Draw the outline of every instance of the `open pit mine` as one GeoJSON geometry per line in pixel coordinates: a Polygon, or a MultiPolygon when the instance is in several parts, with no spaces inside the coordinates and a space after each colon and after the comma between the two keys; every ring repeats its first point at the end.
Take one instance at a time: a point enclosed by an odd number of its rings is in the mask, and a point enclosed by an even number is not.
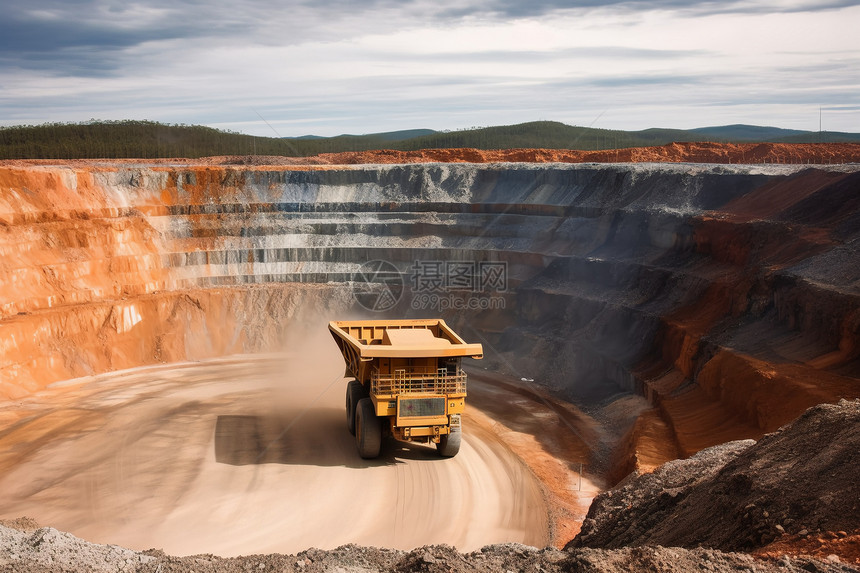
{"type": "Polygon", "coordinates": [[[619,570],[639,567],[678,572],[708,560],[719,570],[852,570],[860,556],[860,493],[857,489],[860,380],[860,176],[859,164],[523,163],[268,164],[224,158],[199,161],[5,162],[0,170],[0,567],[36,570],[336,570],[458,571],[463,570],[619,570]],[[483,345],[483,360],[462,359],[468,380],[459,454],[441,458],[433,445],[385,440],[377,459],[360,458],[344,415],[344,361],[327,328],[330,320],[441,318],[467,342],[483,345]],[[682,530],[672,529],[673,510],[689,492],[682,530]],[[794,504],[788,498],[813,483],[829,488],[794,504]],[[706,500],[737,493],[742,506],[709,506],[706,500]],[[770,512],[766,496],[786,502],[770,512]],[[803,432],[788,425],[805,414],[803,432]],[[699,535],[693,523],[715,524],[699,535]]]}

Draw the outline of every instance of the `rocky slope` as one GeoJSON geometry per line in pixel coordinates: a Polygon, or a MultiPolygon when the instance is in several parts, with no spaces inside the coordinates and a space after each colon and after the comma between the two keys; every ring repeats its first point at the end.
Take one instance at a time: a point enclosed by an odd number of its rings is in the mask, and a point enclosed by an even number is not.
{"type": "Polygon", "coordinates": [[[842,549],[855,564],[860,564],[860,483],[856,478],[860,469],[860,401],[843,401],[836,405],[822,404],[809,410],[794,422],[756,442],[749,440],[733,442],[706,449],[688,459],[666,463],[652,473],[629,477],[621,486],[596,496],[580,533],[567,547],[617,548],[635,546],[707,547],[727,551],[749,551],[761,549],[778,540],[782,551],[787,551],[792,543],[812,536],[822,542],[820,547],[801,549],[819,554],[828,548],[828,540],[845,540],[842,549]]]}

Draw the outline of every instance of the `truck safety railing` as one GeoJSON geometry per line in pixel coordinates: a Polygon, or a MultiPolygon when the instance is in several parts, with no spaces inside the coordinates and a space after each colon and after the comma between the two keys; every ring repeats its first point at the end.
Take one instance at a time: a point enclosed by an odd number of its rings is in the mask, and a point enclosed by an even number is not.
{"type": "Polygon", "coordinates": [[[437,395],[466,394],[466,374],[461,370],[451,374],[445,367],[436,371],[426,372],[408,372],[404,370],[397,370],[391,375],[382,375],[377,368],[371,372],[371,393],[382,395],[417,394],[433,394],[437,395]]]}

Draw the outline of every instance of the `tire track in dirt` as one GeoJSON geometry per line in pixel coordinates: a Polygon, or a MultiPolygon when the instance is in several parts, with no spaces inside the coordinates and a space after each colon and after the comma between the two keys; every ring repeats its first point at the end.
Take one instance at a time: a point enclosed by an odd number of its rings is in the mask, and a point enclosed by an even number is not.
{"type": "MultiPolygon", "coordinates": [[[[471,406],[465,417],[464,447],[455,459],[440,459],[433,447],[388,441],[379,460],[361,460],[345,425],[340,358],[336,353],[300,362],[317,364],[313,372],[297,372],[295,356],[262,355],[228,358],[200,363],[138,369],[67,382],[30,397],[0,407],[0,418],[11,422],[0,435],[0,451],[12,453],[3,459],[0,490],[8,493],[0,503],[0,518],[29,517],[95,542],[117,544],[135,549],[160,548],[174,555],[212,553],[224,556],[270,552],[293,553],[312,547],[329,549],[348,543],[407,549],[427,544],[447,543],[467,552],[497,542],[517,542],[538,546],[562,542],[552,538],[551,502],[536,473],[488,422],[488,415],[471,406]],[[45,420],[64,420],[85,416],[87,425],[46,424],[45,420]]],[[[471,391],[475,398],[511,400],[515,394],[501,387],[487,393],[485,380],[471,391]]]]}

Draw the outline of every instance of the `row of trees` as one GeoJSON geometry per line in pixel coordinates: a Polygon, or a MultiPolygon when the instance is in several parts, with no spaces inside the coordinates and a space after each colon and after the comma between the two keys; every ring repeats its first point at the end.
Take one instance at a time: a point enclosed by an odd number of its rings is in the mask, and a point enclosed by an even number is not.
{"type": "Polygon", "coordinates": [[[53,123],[36,126],[19,126],[0,128],[0,158],[8,159],[31,158],[59,159],[94,158],[129,158],[184,157],[193,158],[212,155],[243,155],[257,153],[285,155],[290,148],[286,141],[270,138],[261,138],[200,126],[168,125],[147,121],[93,121],[82,124],[53,123]]]}
{"type": "Polygon", "coordinates": [[[92,121],[85,123],[53,123],[34,126],[19,126],[0,128],[0,159],[45,158],[43,159],[197,157],[219,155],[265,155],[304,156],[326,153],[380,149],[415,150],[421,149],[467,147],[483,149],[524,148],[529,147],[588,149],[620,148],[651,143],[624,132],[574,127],[555,122],[536,122],[511,126],[478,128],[452,132],[437,132],[427,135],[399,140],[373,135],[302,139],[258,137],[200,126],[169,125],[148,121],[92,121]]]}
{"type": "MultiPolygon", "coordinates": [[[[467,148],[490,149],[535,148],[596,150],[658,145],[676,141],[702,141],[702,135],[680,130],[655,129],[633,132],[587,128],[546,121],[507,126],[476,128],[461,131],[439,132],[402,139],[392,139],[391,134],[354,136],[346,135],[328,138],[281,138],[259,137],[201,126],[169,125],[148,121],[92,121],[84,123],[53,123],[34,126],[0,127],[0,159],[40,159],[198,157],[224,155],[258,155],[305,156],[326,153],[380,149],[413,150],[435,148],[467,148]]],[[[782,139],[798,142],[822,142],[822,133],[806,133],[782,139]]],[[[827,141],[860,141],[859,134],[825,133],[827,141]]],[[[708,136],[710,141],[733,141],[731,137],[708,136]]]]}

